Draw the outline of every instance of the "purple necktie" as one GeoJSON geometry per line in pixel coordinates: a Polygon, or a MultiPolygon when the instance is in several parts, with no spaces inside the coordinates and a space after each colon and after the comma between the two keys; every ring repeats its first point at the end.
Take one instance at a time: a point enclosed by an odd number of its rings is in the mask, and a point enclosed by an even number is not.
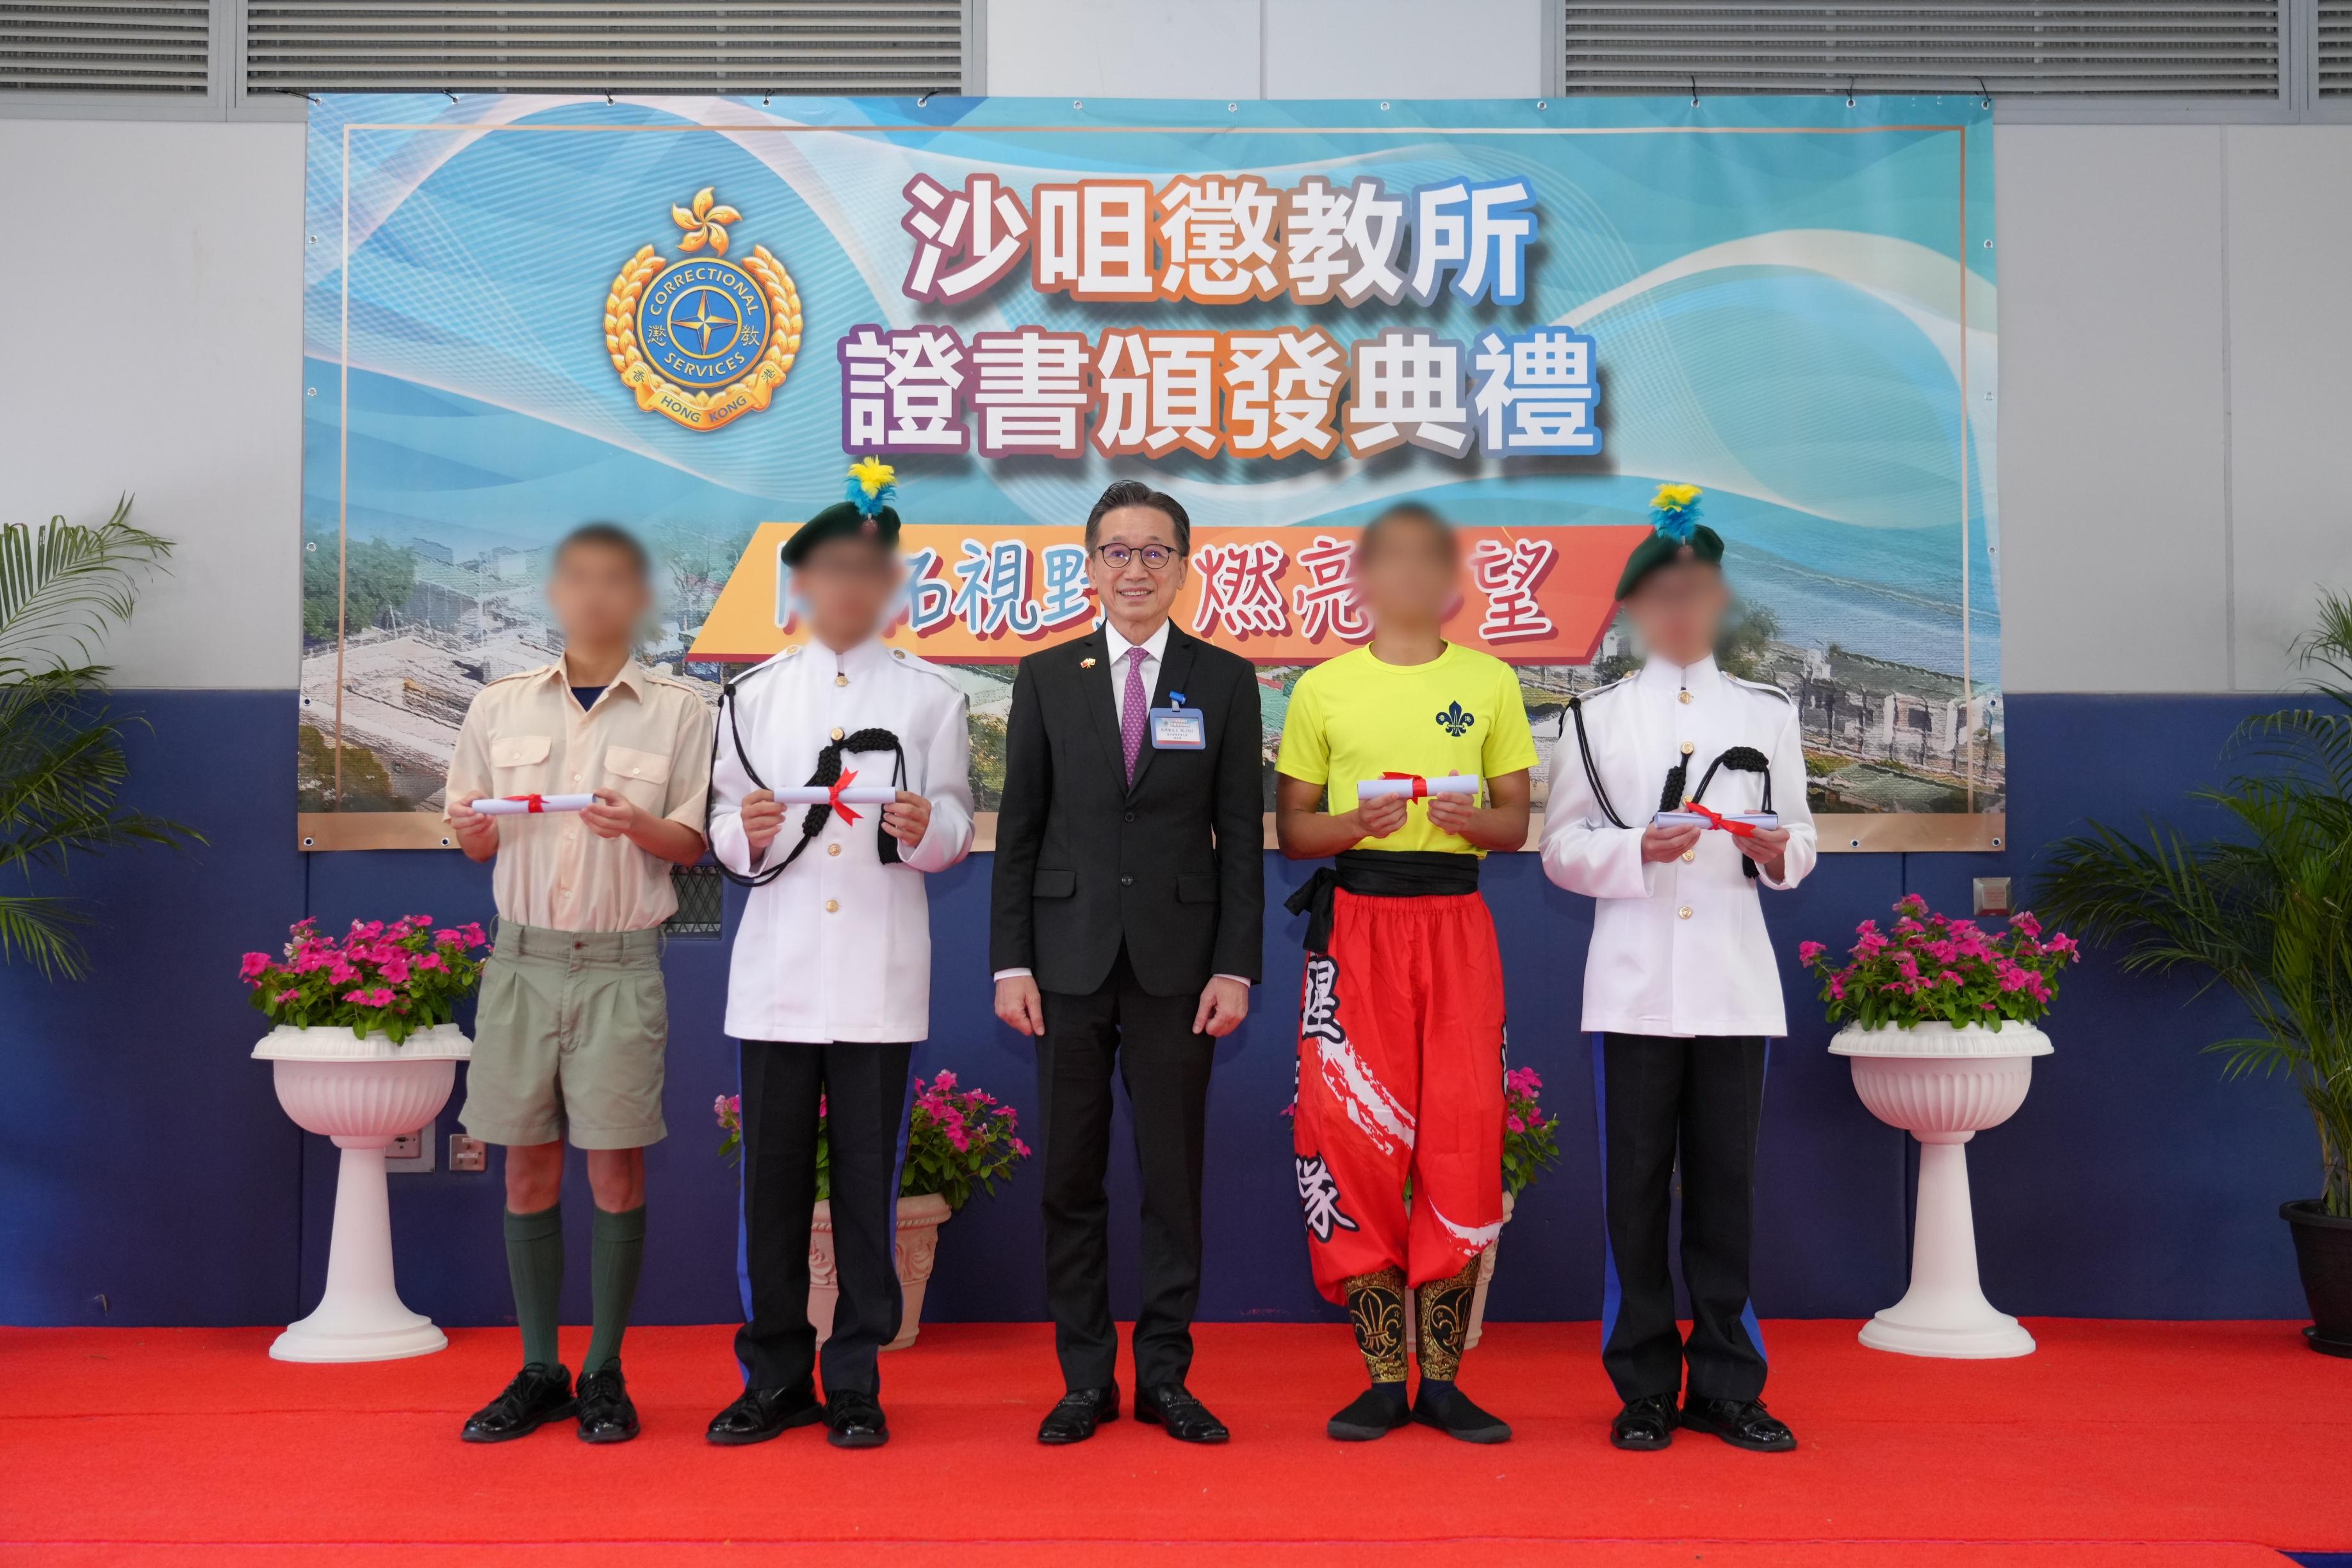
{"type": "Polygon", "coordinates": [[[1146,726],[1149,700],[1143,682],[1143,665],[1148,654],[1144,647],[1130,647],[1127,661],[1128,669],[1121,709],[1121,725],[1126,780],[1131,788],[1135,779],[1146,726]]]}

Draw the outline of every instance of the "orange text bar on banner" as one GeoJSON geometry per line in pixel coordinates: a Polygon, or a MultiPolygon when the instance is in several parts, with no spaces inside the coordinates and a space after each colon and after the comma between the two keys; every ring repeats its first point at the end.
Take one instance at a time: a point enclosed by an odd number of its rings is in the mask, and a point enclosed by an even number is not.
{"type": "MultiPolygon", "coordinates": [[[[908,569],[905,595],[886,640],[924,657],[955,662],[1007,662],[1085,629],[1098,613],[1086,577],[1086,547],[1076,529],[1030,525],[983,529],[923,524],[904,528],[898,544],[908,569]]],[[[1190,570],[1172,615],[1177,625],[1260,663],[1305,665],[1368,641],[1371,627],[1354,583],[1358,528],[1302,527],[1200,528],[1192,535],[1190,570]]],[[[1448,638],[1515,663],[1589,663],[1610,621],[1616,574],[1647,528],[1614,526],[1458,529],[1464,564],[1462,598],[1444,626],[1448,638]]],[[[694,642],[691,658],[740,662],[763,658],[802,637],[778,552],[797,524],[761,523],[694,642]]]]}

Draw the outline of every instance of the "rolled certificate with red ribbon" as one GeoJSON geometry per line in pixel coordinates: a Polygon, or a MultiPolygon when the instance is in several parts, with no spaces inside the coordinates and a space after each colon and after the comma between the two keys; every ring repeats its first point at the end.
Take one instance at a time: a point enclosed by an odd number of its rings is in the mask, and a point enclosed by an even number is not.
{"type": "Polygon", "coordinates": [[[857,773],[854,769],[845,773],[832,785],[807,785],[782,787],[772,792],[778,803],[788,805],[828,805],[837,812],[844,822],[856,822],[861,815],[849,807],[855,805],[887,805],[896,801],[898,792],[895,786],[884,784],[850,787],[857,773]]]}
{"type": "Polygon", "coordinates": [[[478,799],[468,803],[473,810],[485,816],[528,815],[582,811],[594,804],[595,796],[592,794],[576,794],[544,795],[533,794],[501,797],[491,797],[478,799]]]}
{"type": "Polygon", "coordinates": [[[1455,773],[1427,780],[1416,774],[1390,772],[1379,779],[1359,781],[1357,787],[1358,798],[1361,800],[1384,796],[1402,796],[1411,799],[1422,799],[1437,795],[1476,795],[1483,783],[1479,776],[1455,773]]]}
{"type": "Polygon", "coordinates": [[[1686,802],[1679,810],[1658,812],[1654,817],[1654,826],[1672,827],[1697,826],[1726,831],[1741,837],[1752,837],[1759,828],[1778,828],[1779,819],[1777,813],[1719,813],[1699,802],[1686,802]]]}

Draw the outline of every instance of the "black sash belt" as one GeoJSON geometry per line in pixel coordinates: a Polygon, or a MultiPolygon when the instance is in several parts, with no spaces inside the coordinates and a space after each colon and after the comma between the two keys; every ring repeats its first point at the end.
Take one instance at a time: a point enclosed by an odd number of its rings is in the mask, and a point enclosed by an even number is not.
{"type": "Polygon", "coordinates": [[[1287,911],[1308,916],[1304,944],[1308,952],[1328,952],[1337,889],[1362,896],[1397,898],[1475,893],[1478,888],[1480,857],[1460,852],[1349,850],[1338,855],[1334,865],[1320,868],[1285,901],[1287,911]]]}

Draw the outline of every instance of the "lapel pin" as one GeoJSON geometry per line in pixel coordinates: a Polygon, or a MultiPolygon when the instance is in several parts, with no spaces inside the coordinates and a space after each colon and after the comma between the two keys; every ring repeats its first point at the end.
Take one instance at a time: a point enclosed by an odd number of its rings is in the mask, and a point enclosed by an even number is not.
{"type": "Polygon", "coordinates": [[[1080,660],[1080,668],[1085,669],[1090,669],[1096,667],[1097,661],[1095,658],[1089,657],[1080,660]]]}

